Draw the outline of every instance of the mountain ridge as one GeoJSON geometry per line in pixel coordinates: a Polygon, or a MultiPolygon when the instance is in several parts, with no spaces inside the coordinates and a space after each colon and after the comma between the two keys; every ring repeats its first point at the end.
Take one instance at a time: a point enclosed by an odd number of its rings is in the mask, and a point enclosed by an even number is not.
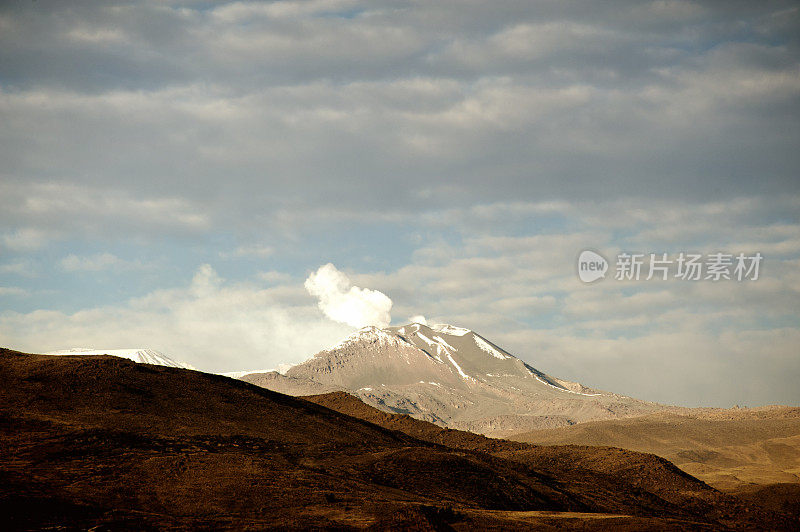
{"type": "Polygon", "coordinates": [[[612,419],[656,412],[670,407],[592,388],[579,383],[555,377],[535,368],[474,331],[448,324],[427,325],[413,323],[386,328],[365,327],[301,363],[293,366],[281,374],[274,372],[242,375],[242,380],[292,395],[309,395],[337,391],[348,391],[368,404],[388,412],[402,413],[443,426],[495,436],[501,436],[531,430],[571,425],[591,420],[612,419]]]}

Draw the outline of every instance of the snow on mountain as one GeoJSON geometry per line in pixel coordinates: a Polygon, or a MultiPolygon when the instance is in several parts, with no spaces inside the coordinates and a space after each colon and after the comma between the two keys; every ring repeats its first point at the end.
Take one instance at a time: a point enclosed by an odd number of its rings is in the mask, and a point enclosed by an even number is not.
{"type": "Polygon", "coordinates": [[[382,346],[398,346],[402,343],[402,339],[397,336],[379,328],[373,326],[369,326],[361,329],[346,338],[339,343],[325,351],[332,351],[345,348],[349,346],[364,342],[369,343],[378,344],[382,346]]]}
{"type": "Polygon", "coordinates": [[[270,373],[275,372],[280,374],[284,374],[295,364],[279,364],[279,365],[271,369],[253,370],[237,371],[218,373],[216,374],[236,379],[240,379],[242,377],[246,375],[265,373],[270,373]]]}
{"type": "Polygon", "coordinates": [[[502,353],[493,347],[481,337],[475,334],[474,338],[476,345],[481,349],[494,357],[502,360],[510,358],[511,356],[507,354],[502,353]]]}
{"type": "Polygon", "coordinates": [[[150,364],[189,369],[196,369],[192,366],[183,362],[176,361],[160,352],[150,349],[104,349],[80,348],[71,348],[73,349],[49,352],[44,354],[51,355],[110,355],[128,359],[138,363],[150,364]]]}
{"type": "Polygon", "coordinates": [[[462,336],[472,332],[468,329],[457,327],[451,325],[445,324],[435,324],[430,327],[434,330],[446,334],[457,336],[462,336]]]}
{"type": "Polygon", "coordinates": [[[553,377],[529,365],[471,330],[446,324],[427,325],[412,323],[403,326],[383,328],[367,327],[351,335],[335,346],[317,353],[314,357],[283,372],[244,375],[243,380],[291,395],[308,395],[325,391],[344,390],[385,411],[404,413],[445,426],[500,436],[532,429],[567,425],[585,421],[623,417],[656,411],[663,406],[592,389],[581,384],[553,377]]]}

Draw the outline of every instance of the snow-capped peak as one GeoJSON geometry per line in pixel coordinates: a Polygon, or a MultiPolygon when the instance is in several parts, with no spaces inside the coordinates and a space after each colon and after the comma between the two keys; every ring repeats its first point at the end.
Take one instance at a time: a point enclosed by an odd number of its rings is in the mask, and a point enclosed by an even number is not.
{"type": "Polygon", "coordinates": [[[361,329],[350,335],[343,340],[325,351],[331,351],[347,347],[351,345],[363,342],[373,343],[377,343],[381,345],[392,346],[397,346],[408,343],[397,335],[374,326],[369,326],[361,329]]]}
{"type": "Polygon", "coordinates": [[[49,352],[44,354],[51,355],[109,355],[128,359],[138,363],[142,363],[189,369],[195,369],[194,367],[186,363],[174,360],[160,352],[150,349],[145,348],[139,349],[103,349],[81,348],[74,348],[70,349],[49,352]]]}
{"type": "Polygon", "coordinates": [[[430,326],[430,328],[440,333],[449,335],[458,336],[463,336],[473,331],[471,330],[447,324],[434,324],[430,326]]]}

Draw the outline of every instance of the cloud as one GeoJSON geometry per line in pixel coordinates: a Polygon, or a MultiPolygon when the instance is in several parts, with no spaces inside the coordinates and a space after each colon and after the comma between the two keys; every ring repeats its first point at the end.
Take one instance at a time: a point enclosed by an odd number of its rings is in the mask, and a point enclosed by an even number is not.
{"type": "Polygon", "coordinates": [[[0,296],[23,296],[27,295],[27,291],[18,287],[10,287],[0,286],[0,296]]]}
{"type": "Polygon", "coordinates": [[[18,260],[0,264],[0,274],[13,274],[25,277],[35,277],[40,266],[31,260],[18,260]]]}
{"type": "MultiPolygon", "coordinates": [[[[115,305],[92,307],[73,312],[64,312],[42,309],[24,313],[9,311],[0,312],[0,345],[29,352],[43,352],[88,345],[107,349],[142,347],[153,348],[205,371],[231,371],[275,367],[281,363],[298,363],[340,340],[351,332],[350,328],[320,316],[318,309],[308,302],[300,283],[265,288],[257,284],[231,282],[224,279],[208,264],[198,267],[190,282],[183,286],[159,290],[115,305]]],[[[0,295],[24,295],[20,289],[0,289],[0,295]]]]}
{"type": "Polygon", "coordinates": [[[135,271],[143,271],[156,269],[156,264],[152,262],[143,262],[138,259],[132,260],[128,260],[121,258],[114,254],[107,252],[101,252],[90,255],[82,255],[70,254],[61,259],[59,263],[63,270],[69,272],[96,272],[108,270],[112,270],[116,273],[135,271]]]}
{"type": "Polygon", "coordinates": [[[320,267],[316,272],[309,275],[305,282],[305,289],[312,295],[318,298],[318,305],[325,315],[334,321],[356,327],[374,326],[383,328],[388,326],[391,321],[390,313],[392,306],[391,299],[379,291],[353,286],[349,278],[329,263],[320,267]]]}
{"type": "Polygon", "coordinates": [[[122,265],[127,264],[122,259],[108,252],[104,252],[89,256],[80,257],[74,254],[70,254],[61,260],[61,267],[67,271],[99,271],[114,267],[118,267],[122,265]]]}
{"type": "Polygon", "coordinates": [[[289,282],[292,278],[290,274],[283,272],[272,270],[257,273],[257,277],[267,283],[272,284],[282,283],[285,284],[289,282]]]}
{"type": "Polygon", "coordinates": [[[365,211],[384,213],[391,193],[391,210],[412,216],[426,210],[523,199],[608,198],[623,195],[665,196],[689,201],[729,195],[779,196],[786,190],[797,191],[798,93],[796,6],[788,2],[723,10],[704,5],[687,8],[650,4],[637,10],[611,1],[593,8],[563,4],[539,10],[519,1],[493,11],[482,6],[420,3],[404,10],[379,1],[367,5],[328,0],[311,2],[188,4],[131,3],[126,9],[53,6],[51,16],[41,17],[35,3],[18,3],[3,10],[0,55],[5,83],[0,94],[0,160],[4,160],[4,180],[21,186],[18,194],[0,190],[0,215],[87,230],[96,227],[125,234],[134,229],[201,231],[217,226],[242,230],[254,222],[276,227],[288,213],[296,225],[314,225],[315,213],[335,203],[339,221],[365,211]]]}
{"type": "Polygon", "coordinates": [[[422,315],[415,315],[408,318],[408,319],[410,323],[418,323],[422,325],[427,325],[428,323],[427,319],[422,315]]]}
{"type": "Polygon", "coordinates": [[[49,235],[44,231],[33,228],[24,228],[4,234],[1,239],[4,246],[8,249],[14,251],[33,251],[42,247],[47,243],[49,235]]]}
{"type": "Polygon", "coordinates": [[[497,335],[491,339],[511,352],[521,356],[535,367],[558,376],[571,375],[570,379],[613,392],[670,404],[729,407],[735,404],[754,406],[769,404],[797,404],[799,399],[794,383],[800,373],[800,359],[796,355],[796,343],[800,338],[798,329],[755,330],[744,328],[733,328],[719,334],[708,331],[682,327],[689,316],[683,316],[678,327],[666,328],[638,338],[582,336],[563,330],[523,330],[497,335]]]}
{"type": "Polygon", "coordinates": [[[233,258],[249,257],[264,258],[268,257],[273,254],[275,250],[273,247],[260,244],[254,244],[250,245],[244,245],[236,247],[232,252],[220,252],[220,257],[228,259],[233,258]]]}
{"type": "Polygon", "coordinates": [[[43,247],[49,240],[67,235],[95,236],[124,233],[130,235],[196,234],[209,228],[210,221],[208,216],[197,204],[185,198],[160,196],[156,197],[146,193],[132,193],[109,183],[102,186],[60,182],[32,182],[0,179],[0,224],[16,224],[24,227],[1,237],[6,247],[17,250],[33,250],[43,247]]]}

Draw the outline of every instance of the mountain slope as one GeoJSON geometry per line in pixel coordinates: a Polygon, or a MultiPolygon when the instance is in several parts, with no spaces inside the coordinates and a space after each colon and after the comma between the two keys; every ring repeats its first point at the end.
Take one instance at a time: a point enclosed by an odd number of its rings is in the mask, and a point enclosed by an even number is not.
{"type": "Polygon", "coordinates": [[[360,330],[337,345],[316,354],[313,358],[291,368],[283,375],[277,373],[244,375],[241,379],[272,389],[296,395],[307,395],[338,390],[351,392],[369,404],[386,411],[403,413],[444,426],[499,436],[537,428],[565,426],[591,420],[619,418],[664,410],[663,406],[589,388],[580,384],[556,378],[534,368],[472,331],[448,325],[427,326],[415,323],[404,326],[381,329],[370,327],[360,330]]]}
{"type": "Polygon", "coordinates": [[[727,410],[701,409],[686,410],[682,415],[662,413],[632,419],[599,421],[559,429],[534,431],[511,436],[515,440],[544,445],[561,445],[570,444],[615,446],[659,455],[669,460],[691,474],[721,489],[734,490],[751,483],[764,485],[772,483],[800,483],[800,408],[784,407],[764,407],[756,409],[727,410]]]}
{"type": "MultiPolygon", "coordinates": [[[[305,397],[310,401],[393,430],[398,430],[419,439],[445,445],[452,448],[483,452],[515,462],[558,479],[575,488],[594,505],[607,512],[635,513],[641,510],[631,506],[618,494],[645,491],[665,503],[702,515],[712,512],[721,520],[736,520],[735,513],[752,511],[743,507],[739,501],[715,491],[679,469],[666,460],[654,455],[607,447],[569,446],[535,446],[507,440],[500,440],[457,430],[446,429],[403,415],[385,413],[367,405],[354,396],[340,392],[305,397]],[[611,478],[614,483],[616,495],[610,496],[604,489],[611,478]]],[[[797,519],[800,515],[800,509],[789,504],[775,505],[776,496],[767,497],[761,492],[750,497],[768,508],[791,513],[797,519]]],[[[785,485],[780,487],[790,495],[783,500],[790,500],[799,490],[790,491],[785,485]]]]}
{"type": "MultiPolygon", "coordinates": [[[[663,467],[660,474],[665,482],[677,481],[697,505],[678,505],[643,486],[630,489],[623,470],[611,476],[586,469],[584,482],[560,479],[572,466],[564,463],[552,473],[523,462],[462,447],[457,449],[421,440],[320,406],[224,377],[176,368],[139,364],[114,356],[38,356],[0,350],[0,501],[4,530],[53,528],[168,529],[360,528],[399,529],[528,529],[545,525],[586,529],[688,528],[717,528],[731,523],[728,516],[737,515],[736,527],[768,522],[775,529],[790,529],[793,521],[752,507],[732,506],[702,483],[663,467]],[[603,508],[625,509],[636,517],[602,514],[603,508]]],[[[636,474],[649,475],[651,459],[644,458],[636,474]]],[[[584,461],[595,462],[604,458],[586,453],[584,461]]],[[[528,445],[513,443],[524,452],[528,445]]],[[[574,462],[576,451],[568,452],[574,462]]]]}
{"type": "Polygon", "coordinates": [[[44,519],[38,524],[61,524],[60,516],[78,514],[86,526],[100,522],[128,526],[236,528],[274,526],[362,526],[375,521],[377,515],[444,502],[476,508],[517,509],[586,510],[569,493],[552,486],[553,481],[520,475],[508,464],[434,446],[302,400],[268,391],[233,379],[181,369],[141,364],[112,356],[48,356],[26,355],[3,350],[0,354],[0,441],[6,452],[0,453],[0,506],[13,507],[15,501],[57,510],[15,516],[20,527],[31,525],[25,519],[44,519]]]}

